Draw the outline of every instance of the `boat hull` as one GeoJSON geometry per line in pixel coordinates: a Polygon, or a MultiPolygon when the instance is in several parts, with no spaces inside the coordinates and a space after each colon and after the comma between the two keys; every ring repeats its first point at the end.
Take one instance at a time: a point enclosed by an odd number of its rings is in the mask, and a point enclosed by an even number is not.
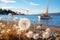
{"type": "Polygon", "coordinates": [[[51,16],[47,15],[42,15],[41,18],[43,20],[48,20],[52,18],[51,16]]]}

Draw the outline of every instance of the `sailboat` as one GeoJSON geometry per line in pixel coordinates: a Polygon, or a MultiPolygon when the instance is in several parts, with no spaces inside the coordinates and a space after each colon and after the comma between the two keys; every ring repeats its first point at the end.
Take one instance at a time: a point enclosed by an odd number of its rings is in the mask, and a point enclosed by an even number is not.
{"type": "Polygon", "coordinates": [[[45,13],[41,15],[41,19],[50,19],[53,18],[49,15],[48,14],[48,8],[45,13]]]}
{"type": "Polygon", "coordinates": [[[47,20],[52,18],[49,14],[48,16],[48,12],[49,2],[48,3],[45,13],[41,15],[41,19],[43,19],[47,20]]]}

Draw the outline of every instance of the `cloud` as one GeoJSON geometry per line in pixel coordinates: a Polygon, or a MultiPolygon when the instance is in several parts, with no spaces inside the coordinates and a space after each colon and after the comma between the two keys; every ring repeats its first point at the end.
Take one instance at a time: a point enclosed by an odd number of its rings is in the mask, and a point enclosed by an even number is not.
{"type": "Polygon", "coordinates": [[[35,6],[37,6],[40,5],[33,2],[29,2],[30,5],[35,6]]]}
{"type": "Polygon", "coordinates": [[[17,1],[13,0],[1,0],[1,2],[8,3],[15,3],[17,1]]]}
{"type": "Polygon", "coordinates": [[[20,7],[8,6],[0,6],[0,8],[5,9],[9,9],[13,10],[14,9],[18,9],[20,7]]]}
{"type": "Polygon", "coordinates": [[[27,0],[23,0],[24,2],[32,6],[38,6],[39,4],[32,2],[28,2],[27,0]]]}

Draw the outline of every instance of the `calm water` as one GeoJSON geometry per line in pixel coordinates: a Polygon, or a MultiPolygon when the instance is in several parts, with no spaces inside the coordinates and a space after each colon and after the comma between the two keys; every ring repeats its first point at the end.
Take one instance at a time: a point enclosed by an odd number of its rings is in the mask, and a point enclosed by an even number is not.
{"type": "MultiPolygon", "coordinates": [[[[13,20],[14,17],[18,17],[19,21],[21,17],[22,18],[29,18],[32,24],[34,19],[38,25],[39,21],[38,20],[38,15],[13,15],[10,20],[10,21],[14,21],[13,20]]],[[[60,15],[51,15],[52,17],[52,19],[48,20],[48,25],[56,26],[60,26],[60,15]]],[[[8,20],[8,16],[6,15],[0,15],[0,18],[1,16],[3,20],[8,20]]],[[[40,23],[43,23],[41,24],[46,25],[47,23],[47,21],[45,20],[41,20],[40,23]]]]}

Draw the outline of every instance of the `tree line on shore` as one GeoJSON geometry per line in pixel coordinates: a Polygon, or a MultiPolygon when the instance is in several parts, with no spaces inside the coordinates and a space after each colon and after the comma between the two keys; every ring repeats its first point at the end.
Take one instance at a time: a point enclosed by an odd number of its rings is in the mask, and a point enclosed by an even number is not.
{"type": "Polygon", "coordinates": [[[19,15],[17,13],[13,11],[8,9],[9,10],[6,9],[2,10],[4,9],[0,9],[0,15],[9,15],[7,14],[12,13],[12,15],[19,15]]]}

